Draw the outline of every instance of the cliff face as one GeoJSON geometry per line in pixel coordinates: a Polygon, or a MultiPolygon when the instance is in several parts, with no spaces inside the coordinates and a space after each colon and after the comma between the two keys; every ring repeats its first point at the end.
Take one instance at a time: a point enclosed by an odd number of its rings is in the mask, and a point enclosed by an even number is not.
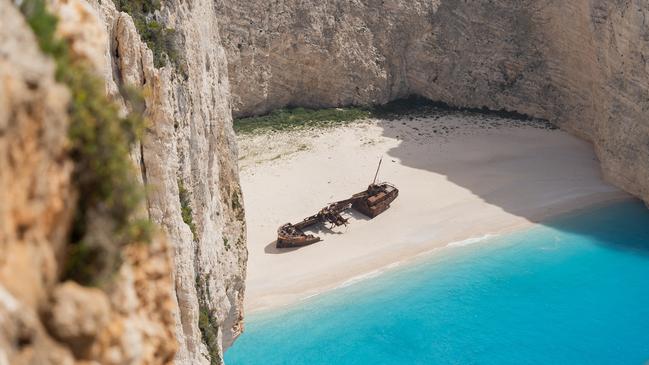
{"type": "Polygon", "coordinates": [[[128,245],[121,254],[124,261],[111,286],[95,289],[62,281],[61,273],[77,195],[67,137],[69,89],[55,82],[53,61],[41,53],[33,34],[11,0],[0,1],[0,252],[0,365],[28,363],[72,363],[76,360],[93,360],[108,364],[164,363],[195,364],[220,363],[222,352],[241,332],[246,256],[244,218],[230,108],[238,116],[262,113],[284,105],[323,106],[382,103],[414,93],[458,106],[513,110],[549,120],[593,142],[608,180],[649,201],[649,64],[649,4],[647,0],[506,1],[468,2],[445,0],[263,1],[166,0],[147,17],[173,30],[174,59],[161,68],[157,56],[143,43],[133,17],[106,0],[50,0],[50,8],[61,18],[57,33],[69,42],[73,56],[82,59],[105,80],[107,93],[126,110],[122,86],[134,86],[144,91],[148,124],[144,139],[130,152],[141,181],[149,187],[144,212],[164,231],[148,245],[128,245]]]}
{"type": "Polygon", "coordinates": [[[172,244],[174,264],[173,277],[178,308],[176,314],[176,335],[179,345],[175,363],[196,364],[220,363],[223,352],[242,331],[243,295],[247,255],[242,200],[238,177],[235,138],[232,130],[226,60],[220,41],[214,6],[210,1],[162,1],[163,6],[155,14],[160,23],[174,31],[176,42],[173,47],[179,56],[178,64],[169,63],[164,68],[155,68],[153,54],[141,40],[131,15],[118,11],[111,1],[92,2],[104,23],[108,36],[105,73],[110,92],[118,90],[114,85],[132,85],[144,89],[149,122],[140,150],[133,153],[142,170],[142,178],[148,187],[148,212],[153,221],[162,226],[172,244]]]}
{"type": "Polygon", "coordinates": [[[649,68],[649,4],[647,0],[610,1],[600,0],[579,0],[575,1],[543,0],[468,2],[441,0],[426,1],[370,0],[323,2],[284,0],[272,3],[217,0],[222,38],[227,52],[234,116],[259,114],[284,105],[319,107],[379,103],[414,94],[458,106],[511,110],[550,120],[565,129],[593,142],[608,180],[649,202],[649,68]]]}
{"type": "MultiPolygon", "coordinates": [[[[54,80],[55,62],[41,52],[33,33],[16,7],[7,0],[1,0],[0,6],[0,144],[0,252],[0,364],[71,364],[81,361],[94,361],[104,364],[135,364],[172,363],[175,351],[171,266],[169,245],[164,237],[157,236],[147,245],[135,243],[125,246],[121,255],[122,264],[109,284],[95,288],[64,280],[62,276],[70,251],[69,240],[78,194],[73,178],[74,162],[70,155],[68,132],[70,121],[68,110],[71,94],[68,88],[54,80]]],[[[65,21],[61,24],[60,35],[69,38],[73,58],[85,60],[90,66],[96,58],[91,44],[101,32],[88,7],[78,3],[53,3],[55,11],[67,12],[67,16],[76,20],[75,28],[67,28],[65,21]]]]}
{"type": "Polygon", "coordinates": [[[72,165],[65,155],[67,116],[63,105],[69,100],[65,88],[55,83],[53,75],[54,64],[41,54],[34,38],[18,11],[5,0],[0,5],[0,21],[3,25],[0,29],[0,169],[0,200],[0,249],[3,253],[0,263],[0,364],[28,363],[29,350],[36,347],[44,349],[34,354],[35,358],[71,359],[69,352],[55,344],[39,320],[38,307],[47,300],[47,294],[57,283],[57,259],[62,252],[67,223],[71,220],[71,207],[65,203],[73,196],[70,186],[72,165]]]}
{"type": "Polygon", "coordinates": [[[232,129],[226,61],[220,42],[214,6],[210,1],[167,1],[151,15],[173,33],[173,47],[179,57],[161,68],[154,54],[142,40],[131,15],[118,11],[112,1],[50,0],[47,8],[59,18],[56,35],[67,42],[71,59],[80,61],[104,80],[107,94],[126,112],[125,86],[143,90],[147,123],[143,139],[129,152],[139,180],[147,186],[147,199],[141,213],[162,228],[150,243],[126,245],[119,254],[123,263],[107,284],[92,288],[61,280],[70,254],[69,238],[74,222],[76,203],[88,197],[78,197],[68,134],[70,89],[55,81],[55,63],[41,52],[33,33],[12,1],[0,0],[0,130],[0,199],[0,246],[4,255],[0,262],[0,364],[71,364],[77,361],[96,361],[103,364],[144,364],[148,363],[221,364],[222,352],[242,331],[242,310],[246,258],[244,213],[236,163],[236,146],[232,129]]]}

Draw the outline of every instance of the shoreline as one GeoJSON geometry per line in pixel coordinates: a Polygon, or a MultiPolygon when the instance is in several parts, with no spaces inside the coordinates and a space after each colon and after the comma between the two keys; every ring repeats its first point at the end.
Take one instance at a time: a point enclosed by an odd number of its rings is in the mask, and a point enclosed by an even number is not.
{"type": "MultiPolygon", "coordinates": [[[[341,288],[347,287],[366,280],[374,278],[394,269],[422,262],[426,258],[443,250],[470,246],[501,237],[535,228],[537,226],[544,226],[543,221],[555,219],[576,214],[583,211],[620,202],[636,200],[638,199],[624,194],[613,193],[608,196],[600,196],[596,199],[576,205],[572,205],[566,210],[559,210],[553,213],[549,213],[538,222],[534,222],[524,223],[513,227],[507,228],[495,233],[491,232],[478,236],[469,237],[456,241],[449,242],[440,246],[435,246],[429,249],[408,257],[403,258],[386,266],[378,268],[370,272],[351,278],[340,284],[311,295],[298,299],[300,301],[341,288]]],[[[276,309],[276,307],[272,306],[267,308],[259,308],[252,311],[254,313],[276,309]]],[[[291,304],[277,306],[280,307],[285,307],[291,304]]]]}
{"type": "MultiPolygon", "coordinates": [[[[252,359],[257,362],[286,363],[298,352],[303,363],[318,363],[323,353],[336,354],[326,358],[346,359],[351,351],[365,363],[423,362],[428,363],[489,361],[495,359],[509,359],[510,351],[501,349],[533,348],[535,359],[550,354],[557,356],[554,360],[582,358],[582,354],[615,341],[618,347],[628,349],[634,359],[641,359],[647,348],[641,339],[646,325],[633,320],[643,317],[648,303],[646,277],[649,273],[646,253],[649,236],[648,213],[638,198],[618,201],[587,206],[582,209],[550,218],[541,225],[493,238],[486,237],[450,245],[450,249],[441,249],[397,266],[350,280],[339,288],[277,310],[259,311],[248,317],[248,334],[225,355],[231,361],[252,359]],[[292,347],[270,358],[267,354],[289,342],[292,347]],[[555,338],[561,338],[566,346],[556,346],[555,338]],[[610,314],[612,310],[623,314],[612,319],[610,314]],[[480,351],[472,352],[476,343],[482,346],[480,351]],[[407,346],[386,347],[391,342],[407,346]]],[[[619,358],[618,353],[602,352],[603,356],[619,358]]],[[[515,361],[523,361],[530,356],[518,356],[515,361]]]]}
{"type": "Polygon", "coordinates": [[[596,205],[629,198],[627,194],[603,182],[592,150],[588,144],[562,132],[523,125],[501,118],[449,114],[445,115],[385,121],[376,120],[322,130],[308,130],[240,137],[243,193],[248,208],[249,262],[245,307],[247,313],[267,312],[383,273],[393,267],[405,265],[417,258],[453,244],[490,235],[500,235],[534,226],[549,218],[596,205]],[[281,251],[272,247],[276,228],[287,221],[294,222],[313,213],[330,201],[341,199],[362,188],[367,175],[372,174],[379,155],[385,156],[381,177],[396,184],[402,192],[389,210],[371,221],[351,214],[349,227],[315,232],[324,241],[296,250],[281,251]]]}
{"type": "Polygon", "coordinates": [[[593,196],[588,202],[571,202],[562,208],[547,214],[537,222],[521,223],[515,226],[505,228],[497,232],[488,232],[478,236],[473,236],[439,245],[431,244],[430,247],[418,252],[401,257],[397,260],[363,273],[349,277],[343,281],[334,282],[320,287],[314,287],[308,283],[309,288],[299,292],[283,294],[277,298],[268,298],[272,303],[268,305],[247,308],[248,314],[265,314],[295,305],[311,298],[360,283],[380,276],[392,270],[419,263],[428,257],[444,250],[469,246],[510,234],[530,229],[543,224],[544,220],[552,219],[567,215],[577,214],[578,212],[617,202],[636,199],[623,192],[593,196]]]}

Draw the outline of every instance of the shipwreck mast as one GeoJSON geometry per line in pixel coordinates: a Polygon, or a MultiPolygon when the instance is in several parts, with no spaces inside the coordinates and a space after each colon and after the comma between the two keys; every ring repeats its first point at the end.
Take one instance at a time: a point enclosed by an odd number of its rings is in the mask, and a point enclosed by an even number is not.
{"type": "Polygon", "coordinates": [[[372,183],[373,186],[376,182],[381,165],[382,161],[382,155],[381,157],[375,174],[374,179],[372,183]]]}
{"type": "Polygon", "coordinates": [[[354,195],[350,198],[329,204],[314,215],[310,216],[295,224],[287,223],[278,228],[277,235],[277,240],[275,244],[277,248],[291,248],[305,246],[315,243],[321,240],[318,236],[304,232],[310,227],[320,223],[329,223],[333,226],[343,226],[348,224],[348,219],[344,218],[341,214],[348,209],[353,209],[371,219],[386,211],[397,197],[399,193],[398,189],[390,183],[384,182],[377,185],[376,183],[382,162],[383,157],[381,155],[373,181],[367,189],[354,195]]]}

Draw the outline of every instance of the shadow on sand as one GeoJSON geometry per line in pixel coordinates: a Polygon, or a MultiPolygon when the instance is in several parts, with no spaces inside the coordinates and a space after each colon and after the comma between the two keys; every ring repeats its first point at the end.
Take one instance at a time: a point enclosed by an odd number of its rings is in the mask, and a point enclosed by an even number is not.
{"type": "MultiPolygon", "coordinates": [[[[621,242],[615,239],[615,230],[595,229],[587,224],[577,224],[569,220],[541,219],[533,215],[528,207],[534,204],[541,205],[544,201],[547,192],[556,189],[566,189],[567,195],[578,192],[594,179],[601,179],[599,164],[588,142],[575,142],[574,138],[545,121],[533,119],[516,113],[496,112],[442,108],[435,106],[419,106],[412,111],[394,118],[387,117],[379,121],[383,136],[400,141],[399,145],[388,152],[389,157],[400,160],[402,165],[443,175],[450,181],[470,191],[488,203],[527,220],[563,231],[592,236],[599,242],[608,243],[617,249],[628,249],[649,253],[649,211],[640,201],[630,198],[625,201],[635,205],[628,209],[632,217],[627,228],[638,230],[640,236],[632,242],[621,242]],[[434,156],[440,150],[430,144],[440,141],[462,137],[454,132],[452,123],[448,123],[449,116],[457,120],[457,116],[470,118],[471,129],[494,129],[482,139],[471,145],[453,144],[446,145],[445,154],[462,156],[462,160],[453,162],[434,156]],[[502,137],[489,141],[489,135],[496,135],[501,127],[520,127],[544,129],[556,134],[559,147],[564,144],[577,145],[576,152],[581,156],[571,156],[572,147],[567,149],[537,148],[539,141],[534,139],[534,135],[512,134],[516,138],[504,143],[502,137]],[[509,179],[506,188],[489,182],[504,176],[509,179]],[[527,157],[522,164],[516,152],[526,148],[527,157]],[[569,186],[559,184],[551,177],[561,177],[563,181],[572,181],[569,186]],[[541,186],[538,192],[529,186],[541,186]]],[[[597,224],[605,227],[613,223],[600,216],[597,224]]]]}

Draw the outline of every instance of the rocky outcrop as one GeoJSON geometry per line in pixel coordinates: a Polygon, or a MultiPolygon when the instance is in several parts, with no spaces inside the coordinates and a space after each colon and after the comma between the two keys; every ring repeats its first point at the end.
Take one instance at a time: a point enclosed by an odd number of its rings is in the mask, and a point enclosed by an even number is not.
{"type": "Polygon", "coordinates": [[[62,254],[68,224],[72,214],[70,201],[74,196],[71,186],[72,163],[65,155],[67,120],[65,105],[69,97],[66,89],[54,81],[54,63],[40,53],[33,35],[16,9],[7,1],[0,1],[0,75],[0,175],[0,250],[2,254],[0,260],[0,364],[53,363],[71,363],[72,358],[68,349],[57,344],[47,333],[39,317],[38,308],[48,302],[48,293],[58,282],[58,260],[62,254]]]}
{"type": "Polygon", "coordinates": [[[155,68],[152,51],[142,41],[131,16],[117,10],[111,1],[92,1],[93,6],[102,19],[108,36],[105,71],[109,92],[116,94],[120,84],[145,89],[146,111],[149,122],[140,150],[134,153],[135,160],[140,164],[143,180],[148,186],[148,212],[150,217],[163,228],[172,244],[174,263],[173,277],[178,310],[175,314],[177,339],[179,346],[175,362],[181,364],[199,364],[220,363],[223,349],[230,345],[243,329],[243,295],[247,254],[242,200],[238,177],[235,139],[232,128],[226,60],[219,36],[215,10],[211,0],[189,2],[179,1],[162,1],[162,7],[155,15],[159,22],[174,31],[177,39],[176,52],[181,56],[179,65],[169,64],[162,68],[155,68]]]}
{"type": "MultiPolygon", "coordinates": [[[[70,122],[68,111],[70,93],[67,87],[55,81],[55,62],[41,52],[33,33],[15,6],[7,0],[1,0],[0,5],[0,90],[0,198],[0,252],[0,364],[63,364],[84,363],[119,364],[162,364],[172,362],[177,344],[174,337],[172,284],[169,245],[164,237],[156,236],[149,245],[134,243],[124,248],[121,257],[123,262],[110,284],[97,288],[83,287],[71,281],[63,281],[62,274],[69,251],[69,234],[78,197],[73,178],[74,163],[69,153],[68,127],[70,122]]],[[[82,43],[94,38],[92,32],[81,36],[77,31],[93,19],[90,7],[72,1],[64,3],[53,3],[53,8],[81,21],[75,33],[62,22],[60,36],[66,38],[72,48],[71,57],[92,65],[92,48],[82,47],[82,43]]]]}
{"type": "Polygon", "coordinates": [[[413,94],[463,107],[485,107],[496,110],[505,109],[547,119],[576,134],[593,142],[607,179],[649,202],[649,69],[649,2],[642,0],[617,1],[591,0],[564,1],[544,0],[466,2],[443,0],[368,0],[327,2],[283,0],[277,2],[217,0],[222,37],[228,56],[234,115],[241,116],[258,114],[287,105],[318,107],[381,103],[413,94]]]}
{"type": "Polygon", "coordinates": [[[143,141],[130,153],[143,181],[148,187],[147,205],[142,212],[163,228],[150,245],[127,245],[121,254],[123,263],[112,284],[96,290],[60,280],[77,195],[72,178],[73,162],[68,154],[68,89],[54,81],[54,62],[42,54],[13,1],[0,0],[0,248],[0,365],[30,363],[70,363],[80,360],[112,364],[165,363],[196,364],[221,363],[222,352],[241,332],[246,257],[244,213],[236,165],[236,147],[231,125],[231,107],[236,116],[258,114],[290,104],[315,107],[381,103],[413,94],[459,106],[511,110],[547,119],[593,142],[607,179],[649,202],[649,64],[649,3],[645,0],[507,1],[466,2],[445,0],[261,1],[166,0],[147,18],[173,30],[175,58],[165,66],[145,44],[132,16],[118,10],[113,2],[104,0],[51,0],[47,2],[60,19],[57,34],[69,43],[72,57],[82,60],[105,79],[107,92],[126,111],[124,85],[144,90],[148,127],[143,141]]]}
{"type": "Polygon", "coordinates": [[[0,364],[70,364],[78,362],[109,364],[221,364],[222,352],[242,331],[242,310],[246,260],[245,227],[229,101],[229,86],[224,52],[220,44],[214,6],[208,1],[166,1],[152,16],[174,32],[180,62],[155,68],[153,51],[143,42],[131,16],[117,10],[112,1],[54,0],[48,2],[49,10],[58,17],[57,36],[68,44],[70,57],[104,78],[107,92],[126,114],[128,87],[143,90],[147,128],[144,138],[130,154],[147,189],[147,201],[140,214],[150,217],[162,229],[149,244],[129,243],[119,254],[122,265],[109,281],[93,289],[61,278],[70,250],[68,241],[78,199],[76,191],[68,135],[70,90],[55,81],[55,63],[40,51],[34,35],[12,1],[0,0],[0,131],[0,199],[0,244],[3,254],[0,263],[0,364]]]}

